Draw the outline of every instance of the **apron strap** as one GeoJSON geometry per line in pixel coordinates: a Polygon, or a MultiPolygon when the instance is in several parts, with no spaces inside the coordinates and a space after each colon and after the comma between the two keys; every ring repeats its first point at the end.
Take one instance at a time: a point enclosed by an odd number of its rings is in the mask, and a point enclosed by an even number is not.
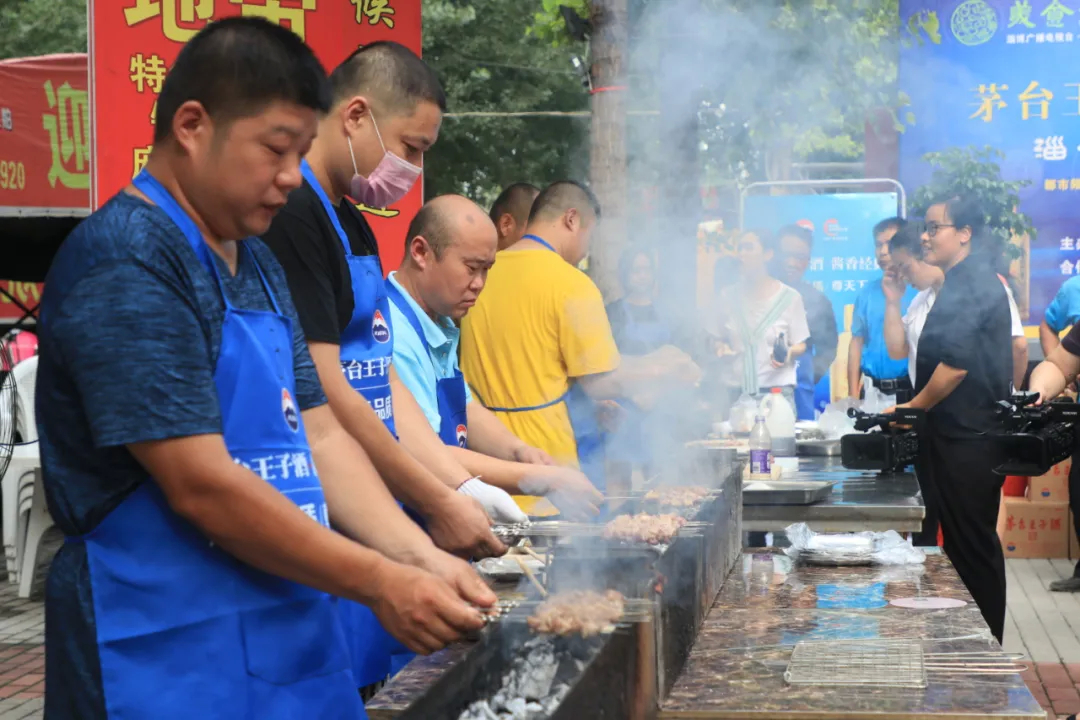
{"type": "Polygon", "coordinates": [[[500,407],[488,405],[483,399],[479,392],[470,384],[469,386],[477,400],[489,411],[496,412],[514,413],[535,411],[547,408],[563,402],[566,400],[570,393],[569,389],[561,395],[553,400],[538,405],[521,407],[500,407]]]}
{"type": "Polygon", "coordinates": [[[743,304],[739,304],[736,314],[737,325],[744,344],[744,359],[743,388],[744,392],[750,395],[757,395],[760,389],[757,374],[758,363],[756,346],[766,330],[784,313],[794,300],[795,290],[785,286],[781,291],[752,332],[750,332],[747,322],[743,304]]]}

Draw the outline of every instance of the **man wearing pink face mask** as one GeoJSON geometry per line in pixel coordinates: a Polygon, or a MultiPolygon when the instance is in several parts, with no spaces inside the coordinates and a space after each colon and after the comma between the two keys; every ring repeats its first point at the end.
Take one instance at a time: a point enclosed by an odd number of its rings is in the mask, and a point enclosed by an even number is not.
{"type": "MultiPolygon", "coordinates": [[[[446,102],[441,86],[431,69],[405,46],[381,41],[358,50],[331,73],[332,103],[301,166],[304,183],[292,193],[263,238],[283,267],[320,380],[336,417],[366,450],[389,489],[443,549],[477,557],[502,554],[506,547],[491,534],[490,518],[510,523],[526,520],[508,494],[479,480],[461,466],[431,427],[417,402],[397,378],[392,366],[393,334],[387,291],[373,230],[350,199],[376,209],[390,206],[406,195],[420,176],[422,155],[437,139],[446,102]],[[410,447],[424,449],[414,457],[395,440],[400,433],[409,439],[410,447]]],[[[354,674],[361,689],[383,680],[406,660],[404,648],[385,633],[365,607],[344,601],[339,604],[353,654],[354,674]]]]}

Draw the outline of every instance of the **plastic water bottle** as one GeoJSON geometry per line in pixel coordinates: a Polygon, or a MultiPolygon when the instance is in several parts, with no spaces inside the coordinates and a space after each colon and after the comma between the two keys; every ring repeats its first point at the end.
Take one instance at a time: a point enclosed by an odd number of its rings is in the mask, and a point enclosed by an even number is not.
{"type": "Polygon", "coordinates": [[[795,424],[796,420],[794,411],[791,405],[783,395],[781,388],[773,388],[770,394],[763,400],[768,409],[766,413],[766,425],[771,438],[773,455],[777,457],[790,457],[796,455],[795,424]]]}
{"type": "Polygon", "coordinates": [[[749,438],[750,458],[750,472],[752,480],[767,480],[771,478],[772,453],[772,441],[763,415],[757,415],[749,438]]]}
{"type": "Polygon", "coordinates": [[[786,342],[784,333],[780,332],[774,343],[773,356],[777,363],[785,363],[787,359],[789,350],[786,342]]]}

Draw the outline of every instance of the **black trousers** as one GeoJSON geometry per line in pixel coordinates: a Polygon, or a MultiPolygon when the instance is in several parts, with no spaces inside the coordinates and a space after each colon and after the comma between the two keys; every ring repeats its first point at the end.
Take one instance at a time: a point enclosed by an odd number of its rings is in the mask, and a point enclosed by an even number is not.
{"type": "MultiPolygon", "coordinates": [[[[927,453],[921,453],[915,464],[915,472],[920,488],[924,504],[925,514],[921,530],[913,536],[913,544],[918,547],[937,547],[938,533],[940,521],[939,515],[937,490],[932,485],[932,474],[926,466],[925,457],[927,453]]],[[[920,438],[920,442],[927,441],[920,438]]]]}
{"type": "MultiPolygon", "coordinates": [[[[1068,484],[1069,492],[1069,504],[1073,517],[1074,531],[1080,538],[1080,449],[1073,456],[1072,464],[1070,472],[1068,484]]],[[[1080,561],[1079,559],[1074,570],[1074,577],[1080,577],[1080,561]]]]}
{"type": "Polygon", "coordinates": [[[1004,628],[1006,605],[1006,582],[1004,557],[996,527],[1003,477],[995,474],[992,469],[1000,464],[996,444],[986,439],[957,439],[943,436],[931,426],[926,433],[920,435],[920,446],[929,487],[936,498],[937,508],[944,541],[944,550],[979,608],[993,635],[1001,642],[1004,628]]]}

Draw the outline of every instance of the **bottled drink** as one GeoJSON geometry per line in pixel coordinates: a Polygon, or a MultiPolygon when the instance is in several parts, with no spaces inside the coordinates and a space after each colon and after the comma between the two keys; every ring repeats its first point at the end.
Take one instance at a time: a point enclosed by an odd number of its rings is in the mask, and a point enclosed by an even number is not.
{"type": "Polygon", "coordinates": [[[772,452],[771,448],[772,444],[770,435],[765,422],[765,416],[758,414],[755,419],[755,423],[749,438],[750,458],[750,469],[751,479],[766,480],[771,478],[772,452]]]}
{"type": "Polygon", "coordinates": [[[774,344],[773,353],[774,358],[777,363],[785,363],[788,356],[788,346],[786,342],[784,333],[780,332],[774,344]]]}
{"type": "Polygon", "coordinates": [[[784,396],[781,388],[773,388],[770,393],[764,398],[763,406],[767,408],[766,415],[766,427],[771,438],[773,455],[777,457],[787,457],[796,455],[795,425],[796,417],[793,409],[788,401],[784,396]]]}

